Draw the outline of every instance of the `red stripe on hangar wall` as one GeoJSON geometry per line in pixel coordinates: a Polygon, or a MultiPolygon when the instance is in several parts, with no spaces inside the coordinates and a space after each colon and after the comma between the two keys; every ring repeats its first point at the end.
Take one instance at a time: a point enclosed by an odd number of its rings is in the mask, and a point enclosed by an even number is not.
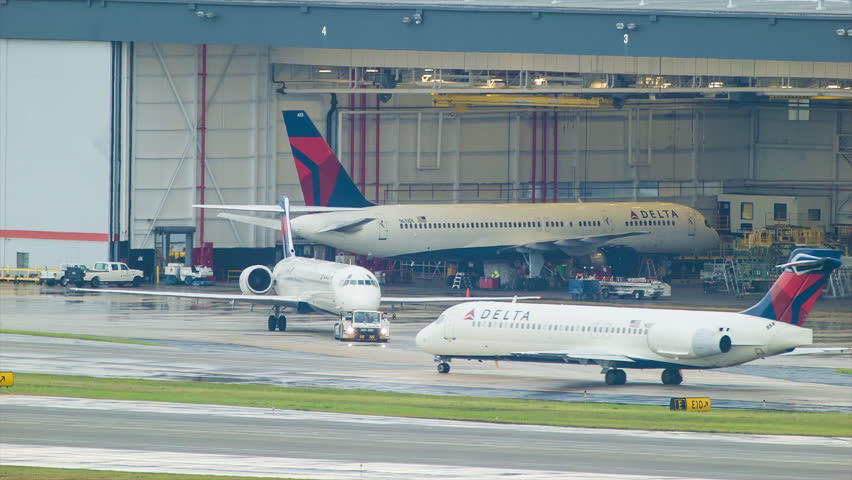
{"type": "Polygon", "coordinates": [[[109,234],[105,233],[66,232],[27,230],[0,230],[0,238],[13,238],[36,239],[59,240],[105,242],[109,241],[109,234]]]}

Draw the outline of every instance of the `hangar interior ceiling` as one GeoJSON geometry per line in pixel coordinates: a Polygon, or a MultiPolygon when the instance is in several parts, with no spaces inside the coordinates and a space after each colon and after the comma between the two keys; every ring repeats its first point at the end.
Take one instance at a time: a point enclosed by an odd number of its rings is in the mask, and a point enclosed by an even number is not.
{"type": "MultiPolygon", "coordinates": [[[[280,111],[299,108],[309,114],[368,199],[379,203],[589,201],[660,198],[694,205],[715,219],[716,195],[735,193],[824,197],[830,206],[819,225],[852,224],[852,65],[846,63],[737,60],[314,49],[281,47],[206,46],[206,76],[201,45],[135,43],[133,49],[132,248],[151,248],[153,225],[194,225],[199,214],[188,206],[199,201],[199,134],[206,133],[207,203],[271,204],[283,193],[298,202],[302,197],[280,111]],[[444,100],[471,93],[507,93],[510,105],[435,106],[436,93],[444,100]],[[608,103],[596,108],[575,105],[533,108],[525,96],[534,93],[557,99],[570,95],[581,100],[602,96],[608,103]],[[206,83],[205,128],[200,129],[202,83],[206,83]]],[[[209,239],[218,247],[266,247],[275,245],[276,232],[221,220],[207,213],[209,239]]]]}

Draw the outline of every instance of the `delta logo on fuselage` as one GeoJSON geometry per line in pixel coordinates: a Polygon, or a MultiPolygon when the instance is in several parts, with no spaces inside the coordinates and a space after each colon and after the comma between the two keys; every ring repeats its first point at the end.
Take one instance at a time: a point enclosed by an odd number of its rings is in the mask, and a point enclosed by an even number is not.
{"type": "Polygon", "coordinates": [[[660,219],[679,218],[679,216],[675,210],[663,209],[665,210],[639,210],[638,213],[632,210],[631,209],[630,216],[630,220],[647,219],[660,219]]]}
{"type": "Polygon", "coordinates": [[[479,316],[477,317],[474,308],[463,317],[463,320],[500,320],[515,321],[530,320],[530,310],[520,310],[486,309],[481,309],[479,316]]]}

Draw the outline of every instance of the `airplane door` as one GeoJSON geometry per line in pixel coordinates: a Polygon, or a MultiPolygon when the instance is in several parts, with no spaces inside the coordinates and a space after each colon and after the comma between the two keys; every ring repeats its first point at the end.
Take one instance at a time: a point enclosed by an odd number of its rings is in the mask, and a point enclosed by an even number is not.
{"type": "Polygon", "coordinates": [[[719,229],[723,231],[730,231],[731,219],[731,201],[718,201],[718,217],[719,229]]]}
{"type": "Polygon", "coordinates": [[[386,223],[384,217],[379,216],[378,219],[378,240],[387,240],[388,231],[386,223]]]}
{"type": "Polygon", "coordinates": [[[695,217],[691,216],[688,219],[687,231],[689,237],[695,237],[696,233],[695,217]]]}

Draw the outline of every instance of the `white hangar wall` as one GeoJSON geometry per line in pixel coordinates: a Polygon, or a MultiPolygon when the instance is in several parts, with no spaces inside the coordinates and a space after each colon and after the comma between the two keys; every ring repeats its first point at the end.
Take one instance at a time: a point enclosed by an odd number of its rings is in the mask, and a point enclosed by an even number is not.
{"type": "MultiPolygon", "coordinates": [[[[850,167],[838,153],[843,131],[852,131],[852,121],[842,112],[810,108],[808,119],[791,120],[788,108],[782,105],[730,108],[726,102],[668,103],[661,101],[628,106],[620,110],[565,110],[558,113],[558,196],[560,201],[659,198],[694,204],[712,215],[718,193],[790,194],[790,181],[819,187],[796,191],[796,195],[826,197],[831,185],[852,179],[850,167]]],[[[365,172],[360,167],[361,122],[356,119],[353,179],[365,185],[365,197],[382,203],[530,201],[532,160],[532,112],[507,109],[490,113],[435,111],[428,95],[394,95],[380,107],[379,179],[375,174],[376,95],[367,94],[365,172]]],[[[281,115],[284,109],[304,109],[324,136],[332,95],[325,93],[276,94],[271,63],[306,63],[291,49],[255,47],[208,46],[207,51],[207,203],[269,204],[285,193],[298,203],[302,197],[281,115]]],[[[131,248],[152,248],[154,225],[198,226],[198,212],[189,206],[200,201],[200,153],[198,147],[202,59],[200,45],[135,44],[134,55],[131,248]]],[[[215,211],[207,211],[205,240],[219,247],[269,247],[275,243],[277,232],[218,219],[215,211]]],[[[331,141],[348,171],[352,162],[350,143],[351,95],[340,94],[331,141]]],[[[547,200],[552,200],[552,113],[548,115],[547,200]]],[[[541,200],[542,163],[538,152],[536,200],[541,200]]],[[[831,209],[847,203],[834,191],[831,209]]],[[[360,93],[354,96],[356,110],[361,104],[360,93]]],[[[839,212],[831,222],[844,221],[839,212]]],[[[325,55],[330,63],[338,57],[325,55]]]]}
{"type": "Polygon", "coordinates": [[[48,267],[55,268],[62,262],[92,263],[109,257],[110,196],[111,44],[100,42],[35,41],[0,39],[0,265],[16,266],[20,258],[27,258],[30,268],[48,267]]]}

